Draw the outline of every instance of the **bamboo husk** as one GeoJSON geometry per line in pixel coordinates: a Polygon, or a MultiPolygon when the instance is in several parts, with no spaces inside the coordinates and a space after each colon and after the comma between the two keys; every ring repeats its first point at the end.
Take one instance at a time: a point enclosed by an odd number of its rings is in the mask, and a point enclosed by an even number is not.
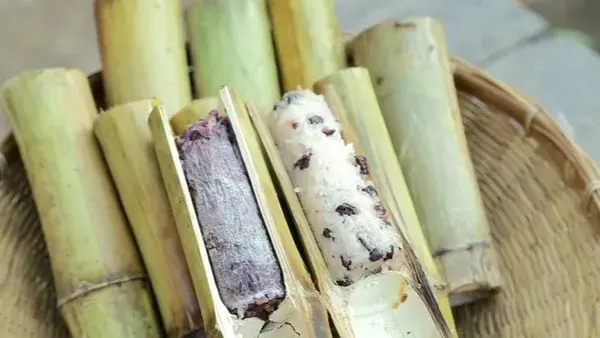
{"type": "Polygon", "coordinates": [[[335,71],[344,67],[346,62],[343,45],[340,36],[333,0],[268,0],[269,7],[273,28],[283,92],[295,89],[299,86],[309,88],[319,79],[335,71]]]}
{"type": "MultiPolygon", "coordinates": [[[[266,225],[283,274],[287,296],[266,322],[261,319],[253,318],[240,320],[229,312],[221,300],[211,268],[208,253],[198,223],[184,174],[180,164],[172,133],[169,127],[166,115],[157,108],[151,113],[150,122],[155,138],[155,146],[171,204],[176,216],[176,221],[190,270],[196,287],[198,300],[202,308],[205,327],[209,336],[234,337],[290,337],[298,335],[302,337],[331,337],[325,309],[321,303],[293,241],[265,162],[244,105],[242,101],[231,94],[227,86],[221,90],[221,100],[234,128],[236,137],[266,225]]],[[[199,111],[197,116],[203,117],[199,111]]]]}
{"type": "Polygon", "coordinates": [[[181,2],[177,0],[95,0],[95,15],[101,60],[104,89],[108,105],[112,106],[143,99],[158,98],[164,103],[167,113],[171,115],[191,101],[191,92],[185,48],[185,36],[183,26],[181,2]]]}
{"type": "Polygon", "coordinates": [[[110,170],[148,272],[161,316],[168,337],[179,338],[186,334],[202,329],[202,321],[198,303],[196,299],[175,223],[167,198],[152,142],[152,137],[147,122],[152,106],[152,100],[141,100],[117,106],[101,114],[94,124],[94,132],[99,141],[110,170]]]}
{"type": "MultiPolygon", "coordinates": [[[[342,337],[397,337],[410,334],[416,337],[450,337],[454,335],[444,318],[425,275],[407,240],[403,236],[403,244],[406,261],[405,271],[388,271],[372,275],[356,282],[348,287],[341,287],[335,284],[331,277],[296,193],[266,124],[258,113],[251,111],[251,116],[280,185],[304,247],[320,292],[328,309],[338,333],[342,337]]],[[[357,149],[361,149],[350,125],[342,122],[345,136],[356,142],[357,149]]],[[[389,210],[391,223],[399,223],[394,209],[389,209],[384,196],[379,195],[383,206],[389,210]]],[[[383,180],[373,179],[375,184],[383,184],[383,180]]],[[[373,178],[378,174],[372,173],[373,178]]]]}
{"type": "Polygon", "coordinates": [[[452,306],[459,305],[487,296],[501,284],[500,272],[479,190],[467,146],[459,109],[442,24],[430,18],[419,18],[396,22],[388,21],[377,25],[359,34],[350,45],[355,63],[368,69],[375,88],[379,103],[420,220],[432,251],[448,282],[452,306]]]}
{"type": "Polygon", "coordinates": [[[73,337],[161,337],[162,331],[153,307],[153,301],[147,277],[119,204],[118,199],[92,130],[97,113],[86,75],[78,70],[53,68],[25,72],[5,83],[1,90],[1,97],[22,157],[39,215],[49,254],[58,298],[58,305],[73,337]]]}
{"type": "Polygon", "coordinates": [[[398,223],[400,230],[404,232],[410,241],[419,261],[423,266],[429,280],[434,286],[436,297],[445,319],[456,336],[456,331],[449,301],[447,288],[439,272],[424,235],[418,218],[405,180],[386,127],[371,81],[369,73],[366,69],[354,67],[335,72],[315,84],[315,90],[324,95],[326,101],[342,125],[342,130],[356,131],[356,135],[344,131],[344,138],[347,142],[355,144],[356,151],[365,155],[369,162],[369,166],[374,175],[374,181],[378,187],[378,194],[387,201],[391,211],[403,221],[398,223]]]}
{"type": "Polygon", "coordinates": [[[195,87],[200,97],[217,95],[221,87],[225,84],[235,89],[244,100],[251,100],[262,110],[268,111],[280,97],[280,92],[276,64],[268,15],[265,0],[200,0],[187,8],[186,13],[194,73],[195,87]]]}
{"type": "Polygon", "coordinates": [[[215,110],[222,111],[223,109],[220,97],[215,96],[194,100],[189,104],[177,112],[169,121],[175,136],[181,135],[187,128],[191,124],[207,116],[208,112],[215,110]]]}

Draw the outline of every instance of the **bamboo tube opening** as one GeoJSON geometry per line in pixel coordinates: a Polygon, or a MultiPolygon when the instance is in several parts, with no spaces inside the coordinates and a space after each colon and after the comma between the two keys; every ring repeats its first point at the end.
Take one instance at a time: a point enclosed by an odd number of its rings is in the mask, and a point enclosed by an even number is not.
{"type": "Polygon", "coordinates": [[[170,120],[170,124],[173,130],[175,136],[179,136],[193,123],[207,116],[210,111],[223,111],[222,104],[218,96],[213,96],[195,100],[177,112],[170,120]]]}

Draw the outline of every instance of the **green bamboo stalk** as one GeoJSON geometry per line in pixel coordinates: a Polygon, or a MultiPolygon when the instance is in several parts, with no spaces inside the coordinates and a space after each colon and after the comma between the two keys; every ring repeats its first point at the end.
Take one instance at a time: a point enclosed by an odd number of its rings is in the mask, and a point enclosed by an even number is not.
{"type": "Polygon", "coordinates": [[[181,13],[182,9],[180,0],[95,0],[95,15],[101,60],[103,69],[102,74],[105,92],[109,107],[137,100],[157,98],[164,102],[167,113],[171,115],[191,101],[191,93],[185,49],[185,37],[181,13]]]}
{"type": "Polygon", "coordinates": [[[451,305],[459,305],[487,296],[502,284],[496,254],[494,250],[486,216],[466,142],[442,24],[430,18],[418,18],[396,22],[388,21],[374,26],[359,34],[349,45],[355,63],[369,70],[379,103],[420,220],[432,251],[449,285],[451,305]]]}
{"type": "Polygon", "coordinates": [[[194,83],[200,98],[217,95],[222,86],[227,85],[235,89],[244,100],[251,100],[262,110],[269,110],[280,96],[277,70],[265,0],[200,0],[186,9],[187,24],[194,71],[194,83]]]}
{"type": "Polygon", "coordinates": [[[332,72],[345,67],[345,54],[339,31],[333,0],[268,0],[269,10],[273,26],[276,50],[282,83],[283,91],[295,90],[298,86],[305,88],[311,88],[314,82],[332,72]]]}
{"type": "Polygon", "coordinates": [[[100,115],[94,125],[94,131],[103,151],[123,205],[150,276],[152,286],[168,337],[179,338],[186,334],[202,329],[202,319],[181,245],[172,212],[169,205],[152,142],[152,136],[147,122],[152,106],[152,100],[140,100],[116,106],[100,115]]]}
{"type": "Polygon", "coordinates": [[[49,252],[58,298],[58,305],[73,337],[160,337],[162,333],[154,310],[152,297],[147,277],[120,206],[107,169],[93,133],[93,123],[97,113],[86,75],[78,70],[54,68],[25,72],[5,83],[0,90],[0,94],[25,166],[49,252]]]}

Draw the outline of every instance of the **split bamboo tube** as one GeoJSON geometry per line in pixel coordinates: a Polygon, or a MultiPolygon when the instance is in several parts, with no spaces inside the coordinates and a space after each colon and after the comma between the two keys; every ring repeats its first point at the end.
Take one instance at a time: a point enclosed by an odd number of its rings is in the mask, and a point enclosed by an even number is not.
{"type": "Polygon", "coordinates": [[[102,113],[96,120],[94,127],[95,134],[98,139],[112,175],[148,272],[166,333],[168,337],[179,338],[186,334],[202,329],[202,321],[198,303],[196,299],[175,223],[169,204],[156,158],[149,127],[147,122],[152,106],[152,100],[140,100],[117,106],[102,113]]]}
{"type": "MultiPolygon", "coordinates": [[[[443,315],[421,266],[408,241],[401,235],[404,261],[401,271],[386,271],[374,274],[356,281],[351,286],[343,287],[335,284],[328,269],[303,208],[265,121],[258,113],[251,111],[251,116],[272,166],[298,231],[317,284],[337,331],[341,337],[398,337],[410,334],[416,337],[450,337],[454,335],[443,315]]],[[[344,138],[348,137],[347,142],[355,142],[355,149],[362,149],[350,125],[341,121],[344,138]]],[[[389,211],[390,221],[397,224],[399,220],[394,213],[394,209],[389,208],[384,196],[380,196],[382,205],[389,211]]],[[[376,178],[376,173],[372,172],[375,184],[385,182],[376,178]]]]}
{"type": "Polygon", "coordinates": [[[343,45],[340,36],[333,0],[268,0],[269,8],[273,27],[277,57],[282,83],[283,91],[295,90],[298,86],[310,89],[315,81],[345,66],[345,57],[343,45]]]}
{"type": "Polygon", "coordinates": [[[164,103],[167,113],[171,115],[191,101],[191,93],[185,49],[185,38],[180,0],[95,0],[95,17],[102,67],[102,75],[107,102],[110,107],[136,100],[158,98],[164,103]]]}
{"type": "Polygon", "coordinates": [[[244,100],[251,100],[262,110],[270,110],[280,95],[279,83],[268,14],[265,0],[198,0],[186,9],[187,25],[194,72],[194,84],[200,98],[217,95],[221,87],[226,85],[236,90],[244,100]]]}
{"type": "Polygon", "coordinates": [[[216,96],[212,96],[201,99],[193,100],[191,103],[180,110],[170,119],[170,124],[173,130],[175,136],[181,135],[189,125],[207,116],[209,112],[214,110],[223,111],[221,100],[216,96]]]}
{"type": "MultiPolygon", "coordinates": [[[[226,87],[221,90],[219,107],[223,107],[234,128],[236,140],[245,163],[252,186],[283,274],[286,292],[286,296],[275,312],[266,320],[255,318],[241,319],[230,313],[222,301],[215,280],[206,246],[198,222],[186,180],[166,114],[156,107],[150,116],[150,125],[154,136],[155,148],[168,194],[175,216],[185,254],[196,290],[197,297],[203,312],[204,325],[209,336],[222,337],[253,337],[270,338],[299,336],[304,337],[331,337],[326,311],[321,303],[291,235],[261,152],[260,145],[250,122],[244,103],[236,97],[226,87]]],[[[197,118],[205,118],[211,110],[196,110],[197,118]]]]}
{"type": "Polygon", "coordinates": [[[390,209],[403,222],[399,222],[400,230],[406,234],[436,293],[436,298],[446,321],[450,326],[455,335],[455,328],[445,283],[439,272],[424,235],[411,198],[410,194],[381,113],[368,71],[363,68],[354,67],[345,69],[334,73],[316,83],[315,90],[323,94],[328,104],[340,121],[344,130],[354,130],[355,136],[344,131],[344,138],[348,143],[359,144],[362,148],[356,152],[362,152],[369,161],[369,167],[379,181],[374,183],[379,187],[378,194],[387,201],[390,209]]]}
{"type": "Polygon", "coordinates": [[[150,286],[106,167],[93,133],[93,124],[97,113],[86,75],[78,70],[54,68],[25,72],[5,83],[1,90],[1,97],[21,154],[39,214],[50,257],[58,298],[58,305],[73,337],[160,337],[162,333],[158,318],[154,312],[150,286]]]}
{"type": "Polygon", "coordinates": [[[369,70],[379,103],[420,220],[432,251],[444,274],[449,286],[452,305],[460,305],[489,295],[490,291],[500,286],[501,280],[497,258],[493,248],[487,220],[466,142],[442,25],[437,21],[430,18],[420,18],[396,22],[387,21],[372,27],[361,33],[351,42],[350,49],[356,64],[369,70]]]}

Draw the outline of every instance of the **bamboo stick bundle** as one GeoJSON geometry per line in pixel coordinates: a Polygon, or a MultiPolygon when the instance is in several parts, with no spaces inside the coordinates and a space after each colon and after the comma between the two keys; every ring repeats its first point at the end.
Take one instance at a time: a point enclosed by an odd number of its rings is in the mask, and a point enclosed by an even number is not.
{"type": "Polygon", "coordinates": [[[369,172],[365,157],[355,153],[351,145],[346,145],[342,136],[355,135],[351,129],[341,131],[343,126],[339,125],[322,97],[306,89],[286,93],[270,117],[269,127],[257,113],[251,115],[255,124],[296,224],[319,288],[337,330],[342,337],[396,337],[410,334],[416,337],[449,337],[453,334],[440,309],[424,272],[408,241],[395,225],[398,221],[395,209],[388,209],[385,195],[377,195],[381,179],[374,179],[379,173],[369,172]]]}
{"type": "Polygon", "coordinates": [[[331,337],[326,313],[292,239],[257,139],[243,102],[230,93],[226,86],[219,94],[228,119],[219,116],[214,112],[204,111],[204,119],[193,124],[179,137],[177,146],[165,114],[161,109],[155,109],[150,116],[150,124],[154,136],[155,148],[188,263],[202,310],[205,327],[209,336],[230,337],[331,337]],[[193,151],[189,148],[202,147],[192,141],[219,142],[219,135],[224,139],[235,137],[238,160],[227,154],[226,143],[215,143],[215,150],[193,151]],[[247,184],[235,178],[242,165],[252,190],[248,196],[252,196],[257,206],[255,212],[245,206],[247,202],[238,198],[236,191],[247,184]],[[251,238],[243,238],[238,235],[256,227],[254,218],[257,212],[263,220],[266,231],[255,231],[251,238]],[[240,256],[240,252],[249,252],[247,246],[264,247],[252,255],[240,256]],[[203,153],[212,161],[211,167],[202,167],[203,153]],[[241,228],[231,221],[230,214],[244,221],[241,228]],[[217,131],[229,124],[234,135],[217,131]],[[212,185],[218,181],[225,185],[217,189],[212,185]],[[236,181],[236,186],[225,186],[227,181],[236,181]],[[214,189],[221,192],[214,194],[204,193],[214,189]],[[258,242],[266,235],[269,242],[258,242]],[[229,159],[220,163],[218,156],[229,159]],[[217,178],[209,178],[216,172],[217,178]],[[207,204],[214,207],[206,209],[207,204]],[[232,282],[238,286],[232,288],[232,282]]]}
{"type": "Polygon", "coordinates": [[[191,103],[184,107],[171,117],[170,124],[175,136],[181,135],[190,125],[199,120],[208,116],[208,112],[215,110],[223,111],[222,103],[219,97],[215,96],[214,96],[193,100],[191,103]]]}
{"type": "Polygon", "coordinates": [[[420,220],[432,251],[449,284],[452,305],[460,305],[486,296],[501,285],[500,272],[479,190],[467,147],[442,26],[439,22],[430,18],[419,18],[396,22],[388,21],[374,26],[359,34],[349,45],[356,64],[369,70],[383,115],[403,171],[420,220]]]}
{"type": "Polygon", "coordinates": [[[265,0],[197,0],[186,9],[188,32],[194,70],[194,83],[200,97],[217,95],[221,87],[225,84],[236,90],[243,99],[255,102],[261,110],[267,111],[280,96],[278,77],[269,20],[265,0]]]}
{"type": "Polygon", "coordinates": [[[118,105],[137,100],[157,98],[164,102],[167,113],[171,115],[191,101],[191,92],[185,48],[185,38],[180,0],[95,0],[95,16],[102,67],[102,77],[108,106],[118,105]]]}
{"type": "Polygon", "coordinates": [[[295,89],[299,86],[310,89],[314,82],[328,74],[344,67],[346,62],[343,45],[340,36],[333,0],[268,0],[269,9],[273,27],[277,57],[283,90],[287,91],[295,89]]]}
{"type": "Polygon", "coordinates": [[[338,71],[317,82],[314,87],[316,91],[324,95],[325,100],[340,123],[344,132],[343,138],[349,143],[354,144],[357,153],[365,155],[369,160],[368,166],[373,174],[373,180],[378,189],[379,196],[387,202],[392,214],[398,215],[400,230],[406,234],[412,246],[419,261],[423,266],[429,281],[433,282],[436,293],[436,297],[446,321],[456,336],[452,312],[450,306],[447,287],[439,272],[424,235],[405,180],[386,127],[371,81],[369,73],[365,68],[353,67],[338,71]]]}
{"type": "Polygon", "coordinates": [[[152,138],[147,121],[152,107],[152,100],[135,101],[114,107],[102,113],[94,122],[94,132],[101,146],[132,229],[149,275],[167,337],[179,338],[193,332],[202,332],[202,319],[172,213],[169,205],[152,142],[152,138]]]}
{"type": "Polygon", "coordinates": [[[121,209],[109,175],[93,133],[93,123],[97,113],[86,75],[78,70],[54,68],[48,69],[27,71],[8,81],[1,87],[0,94],[24,163],[48,248],[58,299],[58,305],[73,337],[161,337],[162,331],[153,307],[153,301],[145,271],[121,209]]]}

